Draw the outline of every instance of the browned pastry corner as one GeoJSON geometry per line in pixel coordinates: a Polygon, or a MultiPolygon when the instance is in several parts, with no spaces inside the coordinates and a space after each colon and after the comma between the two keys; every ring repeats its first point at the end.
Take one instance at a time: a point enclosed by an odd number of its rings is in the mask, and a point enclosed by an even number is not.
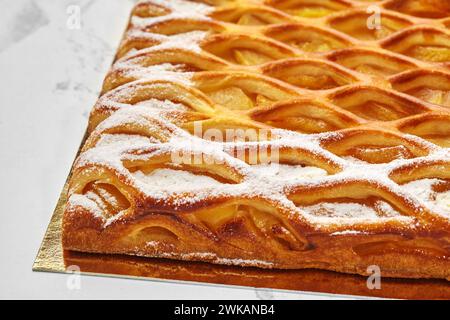
{"type": "Polygon", "coordinates": [[[434,0],[355,1],[351,0],[204,0],[145,0],[136,5],[114,63],[104,82],[102,93],[91,113],[87,140],[73,168],[63,223],[63,245],[66,250],[202,261],[220,264],[288,269],[315,268],[366,275],[369,266],[377,265],[385,277],[450,279],[450,2],[434,0]]]}

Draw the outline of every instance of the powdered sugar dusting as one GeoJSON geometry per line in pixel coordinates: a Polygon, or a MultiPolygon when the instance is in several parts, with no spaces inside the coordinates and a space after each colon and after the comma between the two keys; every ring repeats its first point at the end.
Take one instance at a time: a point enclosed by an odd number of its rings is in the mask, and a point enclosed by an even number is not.
{"type": "Polygon", "coordinates": [[[153,24],[169,20],[176,19],[184,19],[207,20],[211,19],[207,16],[213,11],[213,7],[207,5],[202,3],[192,1],[182,0],[154,0],[148,1],[142,1],[139,3],[152,3],[171,10],[169,14],[157,17],[145,18],[141,18],[133,15],[132,24],[143,27],[152,25],[153,24]]]}
{"type": "Polygon", "coordinates": [[[138,141],[139,144],[145,144],[158,142],[151,138],[138,135],[120,134],[103,134],[100,138],[96,145],[99,147],[118,144],[125,144],[125,143],[129,144],[138,141]]]}
{"type": "Polygon", "coordinates": [[[141,184],[145,191],[149,193],[160,192],[166,192],[169,194],[173,192],[184,192],[189,189],[194,192],[198,189],[202,189],[216,187],[220,187],[222,184],[218,181],[210,177],[201,175],[197,175],[187,171],[168,169],[156,169],[150,173],[146,174],[141,171],[134,172],[133,175],[141,184]]]}
{"type": "Polygon", "coordinates": [[[417,197],[426,207],[435,212],[444,216],[445,217],[450,218],[450,190],[443,192],[438,192],[433,190],[433,187],[438,184],[443,182],[443,180],[437,179],[421,179],[404,184],[402,187],[410,193],[417,197]]]}
{"type": "Polygon", "coordinates": [[[331,233],[330,235],[333,236],[350,235],[363,235],[368,233],[364,232],[363,232],[355,230],[346,230],[344,231],[340,231],[331,233]]]}
{"type": "Polygon", "coordinates": [[[144,67],[139,64],[138,61],[133,61],[133,63],[129,61],[123,62],[117,62],[114,67],[112,71],[120,71],[123,76],[138,80],[161,80],[170,81],[174,82],[181,83],[188,86],[192,84],[191,81],[193,74],[192,72],[186,72],[182,71],[182,66],[177,65],[173,65],[168,63],[161,64],[144,67]]]}
{"type": "Polygon", "coordinates": [[[81,207],[90,212],[94,217],[99,218],[100,218],[105,221],[103,214],[103,210],[99,207],[97,203],[89,198],[88,196],[79,194],[73,194],[69,197],[68,202],[68,207],[81,207]]]}
{"type": "Polygon", "coordinates": [[[315,178],[327,176],[327,172],[325,170],[312,166],[290,165],[274,163],[272,164],[255,165],[251,168],[258,172],[260,176],[266,176],[272,179],[284,181],[315,178]]]}
{"type": "Polygon", "coordinates": [[[136,55],[136,52],[140,54],[155,51],[167,49],[184,49],[190,50],[194,52],[200,52],[201,48],[199,47],[198,43],[205,38],[207,32],[201,31],[193,31],[169,36],[164,36],[158,35],[158,39],[160,40],[160,44],[152,47],[140,50],[135,52],[134,55],[136,55]]]}
{"type": "Polygon", "coordinates": [[[167,258],[187,260],[196,260],[200,259],[204,261],[205,260],[218,264],[230,265],[243,266],[241,265],[259,267],[264,267],[268,268],[273,267],[274,264],[270,262],[254,259],[235,259],[219,257],[215,253],[209,252],[203,252],[181,253],[177,253],[158,251],[158,248],[160,244],[158,241],[147,241],[147,247],[150,247],[156,250],[155,255],[162,258],[167,258]]]}
{"type": "Polygon", "coordinates": [[[155,109],[156,112],[160,112],[163,110],[170,111],[168,110],[187,111],[187,109],[184,105],[177,103],[173,103],[172,101],[168,100],[163,101],[155,99],[152,99],[148,100],[142,101],[134,105],[139,106],[144,106],[146,107],[155,109]]]}
{"type": "Polygon", "coordinates": [[[325,224],[339,224],[343,225],[369,222],[375,220],[381,222],[400,219],[408,223],[412,223],[413,219],[409,217],[402,216],[400,213],[395,211],[388,203],[384,202],[381,203],[379,209],[383,210],[387,210],[390,216],[383,216],[383,212],[379,212],[370,206],[358,203],[330,203],[325,202],[309,206],[302,206],[300,208],[307,218],[314,223],[325,224]]]}

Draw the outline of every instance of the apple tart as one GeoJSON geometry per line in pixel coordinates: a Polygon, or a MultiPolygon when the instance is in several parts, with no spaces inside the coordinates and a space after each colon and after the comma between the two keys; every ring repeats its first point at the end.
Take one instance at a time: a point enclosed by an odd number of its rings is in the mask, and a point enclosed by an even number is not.
{"type": "Polygon", "coordinates": [[[450,278],[450,2],[434,0],[396,0],[380,1],[332,0],[315,1],[305,0],[144,0],[135,6],[114,63],[105,79],[101,94],[90,115],[87,138],[72,170],[63,222],[63,245],[66,250],[107,254],[123,254],[266,268],[292,269],[315,268],[365,275],[369,266],[379,266],[382,276],[413,278],[450,278]]]}

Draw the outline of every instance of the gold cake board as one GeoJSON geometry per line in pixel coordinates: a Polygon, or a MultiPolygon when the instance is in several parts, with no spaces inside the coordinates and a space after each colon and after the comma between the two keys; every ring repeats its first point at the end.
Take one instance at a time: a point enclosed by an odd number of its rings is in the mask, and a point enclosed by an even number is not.
{"type": "Polygon", "coordinates": [[[273,270],[243,267],[217,265],[208,263],[178,261],[165,259],[144,258],[131,256],[90,254],[64,251],[61,242],[61,226],[68,186],[68,181],[66,181],[33,266],[34,271],[66,273],[69,266],[78,266],[82,274],[102,276],[112,276],[148,280],[185,281],[209,285],[230,285],[235,286],[332,294],[405,299],[450,299],[450,282],[443,280],[416,280],[381,278],[381,289],[368,289],[366,277],[319,270],[273,270]]]}

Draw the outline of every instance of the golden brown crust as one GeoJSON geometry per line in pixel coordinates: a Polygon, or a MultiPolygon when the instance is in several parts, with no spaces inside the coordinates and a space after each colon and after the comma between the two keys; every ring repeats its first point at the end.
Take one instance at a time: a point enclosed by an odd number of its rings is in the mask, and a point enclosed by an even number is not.
{"type": "Polygon", "coordinates": [[[63,244],[65,249],[92,253],[114,253],[282,269],[315,268],[366,275],[369,265],[379,265],[383,276],[413,278],[450,278],[450,214],[446,208],[450,186],[450,52],[448,24],[437,7],[450,17],[450,8],[418,0],[415,8],[393,1],[371,3],[346,0],[332,0],[313,5],[311,1],[227,1],[147,0],[137,4],[113,66],[105,80],[101,96],[92,110],[88,128],[89,136],[73,169],[63,223],[63,244]],[[368,16],[367,7],[374,4],[381,6],[382,26],[380,30],[364,29],[368,16]],[[275,154],[287,176],[270,176],[268,162],[275,154]],[[226,138],[222,144],[209,142],[215,138],[197,135],[198,124],[226,138]],[[226,136],[229,129],[258,131],[242,142],[226,136]],[[174,155],[184,158],[182,163],[174,161],[174,155]]]}
{"type": "MultiPolygon", "coordinates": [[[[63,242],[65,247],[77,251],[97,253],[114,253],[185,260],[202,261],[223,264],[289,269],[317,268],[341,272],[367,275],[367,268],[372,265],[381,266],[382,276],[389,277],[420,278],[445,278],[450,281],[448,251],[443,249],[448,245],[446,241],[434,240],[436,235],[424,235],[420,238],[412,238],[407,235],[384,234],[360,235],[338,235],[330,237],[326,234],[317,234],[308,236],[308,246],[297,250],[283,250],[258,239],[250,238],[241,221],[230,221],[218,234],[212,235],[200,230],[196,230],[187,222],[175,215],[159,214],[148,215],[142,219],[124,224],[118,224],[103,231],[91,225],[77,225],[84,216],[80,211],[66,216],[63,242]],[[147,245],[148,239],[129,239],[129,233],[150,226],[162,226],[176,232],[178,237],[188,239],[181,247],[169,241],[163,242],[156,246],[147,245]],[[227,243],[227,238],[232,237],[234,242],[239,242],[243,249],[227,243]]],[[[83,222],[91,221],[87,219],[83,222]]]]}

